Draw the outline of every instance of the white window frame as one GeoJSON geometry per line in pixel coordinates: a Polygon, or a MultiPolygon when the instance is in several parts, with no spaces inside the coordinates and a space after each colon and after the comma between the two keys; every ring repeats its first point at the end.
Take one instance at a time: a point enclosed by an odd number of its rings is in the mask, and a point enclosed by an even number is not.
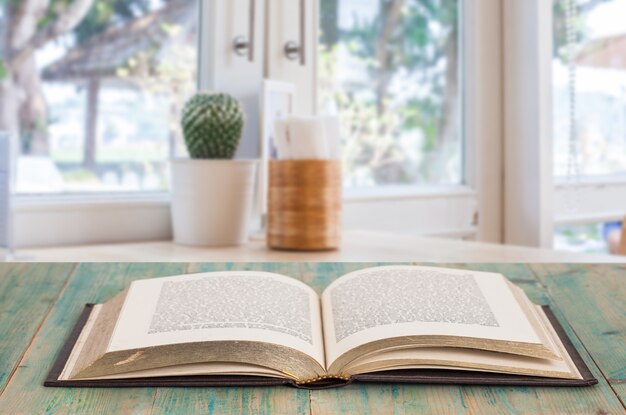
{"type": "Polygon", "coordinates": [[[502,207],[504,166],[502,161],[503,147],[503,110],[502,7],[502,0],[460,0],[464,7],[465,24],[463,31],[465,38],[464,50],[465,76],[463,84],[465,92],[463,104],[465,143],[466,182],[476,193],[476,201],[477,205],[474,222],[477,226],[475,239],[486,242],[501,243],[503,239],[503,211],[502,207]]]}
{"type": "Polygon", "coordinates": [[[157,240],[171,240],[170,210],[168,193],[160,193],[138,192],[133,194],[107,194],[103,193],[83,195],[27,195],[17,197],[14,204],[14,244],[15,248],[30,247],[43,247],[157,240]]]}
{"type": "Polygon", "coordinates": [[[510,244],[533,246],[548,248],[552,246],[554,216],[553,212],[552,127],[552,1],[542,0],[503,0],[504,68],[504,165],[506,169],[504,187],[504,242],[510,244]]]}
{"type": "MultiPolygon", "coordinates": [[[[415,234],[436,235],[471,238],[500,243],[502,234],[500,205],[501,191],[501,175],[492,173],[500,171],[501,109],[501,43],[500,38],[501,0],[462,0],[458,3],[462,7],[459,31],[462,35],[462,83],[462,121],[464,160],[464,183],[460,185],[440,186],[398,186],[363,189],[346,188],[344,192],[344,227],[348,229],[363,229],[415,234]]],[[[308,96],[301,92],[310,90],[310,79],[314,79],[315,65],[306,74],[301,67],[285,61],[270,66],[266,76],[296,83],[300,98],[307,101],[300,108],[316,107],[314,91],[308,96]]],[[[268,19],[272,19],[274,13],[280,15],[275,19],[284,21],[284,6],[289,0],[269,0],[268,19]]],[[[308,38],[307,51],[317,50],[318,35],[314,32],[308,38]]],[[[268,38],[283,40],[282,28],[272,27],[268,38]]],[[[297,33],[299,23],[295,15],[287,32],[297,33]]],[[[315,9],[312,15],[316,20],[318,14],[315,9]]],[[[275,52],[271,50],[267,53],[274,57],[275,52]]]]}
{"type": "Polygon", "coordinates": [[[504,94],[505,120],[504,149],[504,162],[506,174],[504,198],[504,243],[553,248],[555,226],[587,224],[612,221],[623,221],[626,214],[626,178],[615,176],[585,176],[573,184],[565,178],[555,177],[553,172],[552,111],[552,42],[553,36],[552,1],[540,0],[503,0],[504,68],[505,79],[504,94]]]}
{"type": "Polygon", "coordinates": [[[626,215],[626,181],[623,177],[611,176],[589,176],[581,178],[578,182],[573,182],[564,178],[557,178],[555,185],[554,207],[555,213],[555,226],[579,225],[609,222],[623,221],[626,215]]]}
{"type": "MultiPolygon", "coordinates": [[[[501,168],[501,61],[501,0],[461,0],[464,19],[461,26],[463,35],[464,75],[462,84],[466,90],[463,95],[465,168],[465,184],[452,186],[414,187],[362,190],[347,189],[344,200],[344,224],[347,229],[363,229],[468,238],[497,242],[501,241],[501,168]]],[[[138,192],[134,194],[35,195],[18,195],[15,202],[15,244],[19,247],[70,245],[148,240],[166,240],[171,238],[168,193],[155,194],[138,192]]],[[[211,75],[207,55],[211,49],[207,44],[210,38],[205,25],[201,24],[199,40],[199,87],[204,87],[211,75]]],[[[199,13],[201,21],[210,18],[206,2],[200,0],[199,13]]]]}
{"type": "MultiPolygon", "coordinates": [[[[473,237],[479,240],[537,246],[552,246],[553,225],[590,223],[623,219],[624,212],[620,206],[626,206],[626,181],[609,177],[584,178],[576,188],[552,180],[552,152],[548,145],[551,125],[550,108],[551,53],[545,42],[551,39],[551,9],[544,0],[465,0],[465,17],[473,24],[466,26],[464,86],[466,185],[449,187],[377,190],[373,192],[347,191],[345,198],[346,228],[373,227],[380,230],[398,230],[395,217],[410,218],[411,224],[404,223],[403,231],[452,236],[473,237]],[[572,199],[579,202],[573,211],[569,206],[572,199]],[[432,221],[433,213],[447,212],[432,221]],[[449,226],[434,226],[433,223],[443,223],[449,226]]],[[[49,195],[17,196],[15,202],[16,246],[36,246],[166,239],[171,238],[169,219],[169,203],[167,194],[138,194],[49,195]]],[[[199,65],[206,65],[205,55],[199,59],[199,65]]]]}
{"type": "MultiPolygon", "coordinates": [[[[465,184],[458,186],[397,188],[346,191],[344,202],[344,224],[345,228],[417,233],[537,246],[552,246],[554,225],[589,223],[622,219],[626,208],[626,181],[609,177],[585,178],[574,188],[552,180],[551,121],[551,49],[542,43],[552,38],[551,8],[545,0],[461,0],[464,10],[464,86],[465,184]],[[579,201],[576,209],[570,210],[571,200],[579,201]],[[522,61],[525,71],[517,70],[522,61]]],[[[169,219],[169,197],[167,193],[136,193],[131,194],[37,195],[18,195],[15,200],[15,242],[18,247],[172,239],[169,219]]],[[[207,77],[207,55],[201,53],[199,77],[207,77]]],[[[199,51],[206,47],[200,38],[199,51]]]]}

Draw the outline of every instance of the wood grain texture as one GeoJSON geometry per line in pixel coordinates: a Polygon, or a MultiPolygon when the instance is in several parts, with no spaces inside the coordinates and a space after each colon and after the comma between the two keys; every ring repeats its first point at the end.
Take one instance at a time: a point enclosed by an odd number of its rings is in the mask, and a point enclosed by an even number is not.
{"type": "Polygon", "coordinates": [[[13,265],[0,262],[0,395],[6,385],[7,381],[20,359],[22,354],[52,306],[73,268],[72,264],[45,264],[29,265],[25,264],[13,265]]]}
{"type": "Polygon", "coordinates": [[[93,389],[43,388],[42,383],[56,355],[85,304],[89,302],[101,302],[115,295],[135,279],[178,274],[185,272],[186,264],[82,264],[75,271],[37,334],[28,348],[19,366],[13,375],[0,399],[0,414],[33,414],[54,413],[77,414],[107,414],[116,413],[125,414],[150,413],[154,396],[155,390],[150,388],[108,389],[93,389]]]}
{"type": "MultiPolygon", "coordinates": [[[[559,303],[546,291],[529,266],[518,264],[447,264],[452,267],[500,273],[506,276],[518,286],[522,288],[534,303],[550,305],[551,309],[562,324],[567,334],[595,376],[600,381],[598,385],[587,388],[501,388],[507,393],[499,395],[498,401],[503,407],[516,409],[512,413],[550,414],[554,413],[573,414],[602,414],[625,413],[623,404],[619,400],[591,356],[590,350],[585,348],[570,325],[571,314],[564,313],[559,303]]],[[[479,395],[483,398],[478,401],[478,408],[489,408],[488,402],[483,401],[485,397],[490,401],[494,399],[493,393],[495,388],[480,388],[485,391],[490,391],[488,395],[479,395]]],[[[474,413],[495,413],[482,410],[474,413]]],[[[465,392],[474,391],[479,388],[469,388],[465,392]]]]}
{"type": "Polygon", "coordinates": [[[310,391],[284,387],[238,388],[163,388],[85,389],[43,388],[41,384],[56,354],[85,302],[101,302],[115,295],[135,279],[184,273],[223,270],[256,270],[276,272],[292,276],[310,285],[319,293],[334,279],[350,271],[381,264],[366,263],[195,263],[188,264],[82,264],[70,275],[71,266],[63,265],[53,269],[48,265],[10,265],[0,269],[0,294],[12,285],[5,280],[7,275],[19,276],[24,287],[0,298],[0,331],[5,329],[4,314],[24,298],[32,305],[44,299],[39,311],[22,315],[21,323],[30,327],[34,338],[12,343],[11,356],[25,354],[0,397],[0,413],[49,413],[90,414],[107,413],[140,414],[242,413],[331,414],[335,413],[392,414],[418,413],[449,414],[465,413],[480,414],[525,413],[540,414],[615,414],[626,413],[617,395],[624,396],[623,369],[623,317],[624,294],[622,281],[623,269],[618,267],[549,265],[531,268],[518,264],[431,264],[503,273],[525,290],[533,302],[550,305],[599,382],[596,387],[581,388],[485,387],[385,384],[355,384],[344,388],[310,391]],[[28,292],[31,277],[43,284],[39,292],[61,292],[57,300],[28,292]],[[610,384],[604,376],[613,376],[616,381],[610,384]],[[582,346],[574,331],[581,336],[586,348],[582,346]],[[50,273],[51,282],[44,282],[43,277],[50,273]],[[608,333],[596,340],[592,339],[598,333],[608,333]],[[46,291],[46,283],[53,287],[46,291]]]}
{"type": "MultiPolygon", "coordinates": [[[[457,414],[467,412],[458,387],[390,384],[353,384],[342,388],[311,391],[311,413],[316,414],[352,413],[357,414],[405,414],[418,413],[457,414]]],[[[344,274],[370,266],[385,265],[381,263],[307,263],[302,265],[303,271],[302,276],[303,280],[321,294],[324,288],[334,280],[344,274]]]]}
{"type": "Polygon", "coordinates": [[[341,163],[336,160],[270,160],[269,165],[267,244],[270,248],[303,251],[332,250],[340,247],[341,231],[342,184],[341,173],[341,163]]]}
{"type": "MultiPolygon", "coordinates": [[[[312,413],[351,413],[374,414],[382,413],[399,414],[407,413],[434,414],[455,414],[459,413],[488,414],[516,413],[523,414],[603,414],[624,413],[623,407],[590,357],[584,350],[578,339],[572,338],[573,342],[596,377],[599,377],[600,385],[590,388],[565,388],[460,386],[361,384],[355,384],[345,388],[311,392],[312,413]]],[[[563,322],[563,315],[545,293],[533,274],[525,265],[489,264],[417,264],[478,270],[502,273],[523,289],[533,301],[539,304],[550,304],[558,318],[563,322]]],[[[309,273],[316,273],[320,279],[341,274],[341,268],[345,265],[345,270],[355,270],[372,264],[309,264],[309,273]]],[[[569,337],[573,334],[570,328],[565,325],[569,337]]]]}
{"type": "MultiPolygon", "coordinates": [[[[290,388],[263,387],[255,388],[247,387],[243,388],[159,388],[155,397],[153,414],[170,414],[177,413],[186,414],[201,413],[234,414],[248,413],[255,414],[292,414],[309,413],[309,391],[300,389],[290,388]]],[[[300,264],[296,263],[200,263],[189,265],[188,272],[197,272],[249,270],[259,271],[274,272],[297,277],[300,273],[300,264]]]]}
{"type": "Polygon", "coordinates": [[[592,350],[595,362],[621,398],[622,402],[626,401],[626,265],[606,265],[536,264],[531,267],[549,295],[557,302],[575,331],[588,350],[592,350]]]}

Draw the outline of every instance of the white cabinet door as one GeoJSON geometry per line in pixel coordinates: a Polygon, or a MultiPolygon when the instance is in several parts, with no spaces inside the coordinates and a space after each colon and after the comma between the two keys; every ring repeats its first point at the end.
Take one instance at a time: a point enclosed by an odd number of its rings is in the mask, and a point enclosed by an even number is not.
{"type": "Polygon", "coordinates": [[[202,0],[201,4],[200,19],[202,19],[200,38],[201,58],[199,62],[199,90],[225,91],[237,98],[242,103],[246,116],[245,128],[237,154],[237,158],[255,158],[259,156],[259,98],[263,76],[264,60],[265,0],[202,0]],[[248,48],[241,48],[237,54],[235,46],[236,38],[244,43],[249,42],[248,48]]]}
{"type": "Polygon", "coordinates": [[[306,115],[316,114],[316,81],[318,33],[318,0],[267,0],[267,32],[265,76],[269,79],[273,79],[296,84],[296,98],[295,113],[306,115]],[[285,50],[287,44],[303,48],[303,56],[294,51],[289,57],[285,50]]]}

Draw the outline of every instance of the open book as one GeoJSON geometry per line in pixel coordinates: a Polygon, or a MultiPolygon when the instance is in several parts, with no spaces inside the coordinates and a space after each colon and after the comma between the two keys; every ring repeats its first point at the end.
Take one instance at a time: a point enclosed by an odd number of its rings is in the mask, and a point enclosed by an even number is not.
{"type": "Polygon", "coordinates": [[[132,380],[142,379],[141,385],[151,385],[150,380],[185,379],[186,385],[209,379],[210,384],[260,384],[261,380],[303,385],[327,385],[331,382],[346,383],[352,380],[427,381],[429,376],[446,380],[446,370],[453,370],[459,382],[550,384],[549,379],[561,379],[556,384],[592,384],[594,380],[560,327],[541,307],[531,303],[523,291],[499,274],[417,266],[385,266],[359,270],[338,278],[319,296],[312,288],[291,277],[267,272],[237,271],[203,273],[134,281],[127,289],[105,303],[93,306],[77,328],[46,382],[47,386],[106,385],[133,385],[132,380]]]}

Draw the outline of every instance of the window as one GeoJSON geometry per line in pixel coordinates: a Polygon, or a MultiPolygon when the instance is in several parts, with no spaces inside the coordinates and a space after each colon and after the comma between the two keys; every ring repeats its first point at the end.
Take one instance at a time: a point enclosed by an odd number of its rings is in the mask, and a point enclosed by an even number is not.
{"type": "Polygon", "coordinates": [[[61,193],[155,191],[167,189],[167,160],[182,149],[178,124],[179,112],[186,98],[194,91],[196,83],[197,1],[169,0],[76,0],[72,2],[52,1],[49,6],[44,1],[37,10],[26,10],[17,2],[5,2],[4,19],[15,23],[2,32],[2,44],[18,44],[17,48],[6,53],[3,65],[7,84],[0,92],[0,107],[13,112],[0,121],[0,128],[12,132],[19,142],[16,189],[18,193],[61,193]],[[64,16],[63,24],[57,25],[57,16],[64,16]],[[22,39],[23,34],[33,32],[32,36],[22,39]]]}
{"type": "MultiPolygon", "coordinates": [[[[62,36],[43,42],[29,55],[38,91],[38,112],[18,117],[21,150],[19,192],[63,194],[59,198],[19,197],[16,233],[27,235],[17,245],[79,244],[121,240],[112,226],[100,226],[91,238],[78,231],[70,238],[49,226],[30,233],[27,228],[36,215],[43,223],[71,223],[79,210],[85,223],[127,223],[124,239],[169,238],[167,195],[148,193],[167,189],[167,158],[183,150],[177,125],[181,106],[196,87],[196,65],[199,88],[227,90],[241,100],[249,119],[238,154],[243,157],[257,157],[259,86],[263,77],[296,83],[298,112],[337,113],[343,124],[346,197],[345,228],[480,238],[501,241],[501,177],[491,173],[501,169],[501,3],[473,0],[325,0],[314,1],[272,0],[251,2],[247,0],[75,0],[71,2],[57,1],[61,4],[91,5],[85,13],[73,9],[74,23],[62,36]],[[284,52],[287,42],[304,42],[306,60],[290,60],[284,52]],[[253,41],[253,54],[238,57],[233,50],[233,39],[242,37],[253,41]],[[396,217],[406,218],[400,225],[396,217]]],[[[37,26],[44,29],[57,15],[71,12],[54,8],[37,26]]],[[[10,16],[14,2],[3,2],[10,16]]],[[[0,129],[19,130],[13,126],[0,123],[0,129]]],[[[11,81],[15,76],[14,68],[8,67],[11,81]]],[[[1,100],[13,99],[0,91],[1,100]]]]}
{"type": "Polygon", "coordinates": [[[580,174],[585,176],[600,175],[626,175],[626,29],[623,23],[623,17],[626,13],[626,0],[593,1],[581,0],[573,2],[573,16],[568,21],[567,16],[570,0],[558,0],[555,8],[554,89],[554,131],[555,175],[566,176],[568,162],[576,162],[579,166],[580,174]],[[572,150],[569,143],[571,116],[575,119],[575,138],[578,142],[572,150]],[[570,43],[567,38],[568,25],[576,38],[570,43]],[[575,74],[567,71],[571,56],[575,74]]]}
{"type": "Polygon", "coordinates": [[[394,185],[440,185],[461,184],[463,180],[461,109],[459,7],[457,0],[320,0],[320,45],[318,63],[319,112],[338,114],[342,122],[345,185],[349,187],[364,187],[394,185]]]}
{"type": "Polygon", "coordinates": [[[620,182],[626,182],[626,28],[623,23],[626,7],[626,0],[554,0],[553,97],[554,173],[558,192],[567,193],[562,199],[561,209],[556,212],[555,248],[586,252],[608,252],[609,230],[626,215],[626,206],[620,206],[621,199],[615,189],[621,189],[620,182]],[[593,204],[585,199],[590,193],[597,202],[593,204]],[[563,220],[567,217],[574,221],[563,220]]]}
{"type": "Polygon", "coordinates": [[[622,224],[619,222],[609,222],[605,223],[596,223],[580,225],[572,225],[560,226],[556,228],[554,244],[555,249],[572,251],[584,253],[602,253],[606,254],[610,250],[611,240],[614,240],[613,245],[617,245],[620,237],[622,224]]]}
{"type": "Polygon", "coordinates": [[[626,0],[591,1],[587,0],[556,0],[554,11],[554,56],[553,71],[554,93],[554,172],[557,177],[568,176],[568,164],[582,176],[620,175],[626,178],[626,29],[623,18],[626,13],[626,0]],[[574,134],[574,143],[570,145],[570,134],[574,134]]]}

